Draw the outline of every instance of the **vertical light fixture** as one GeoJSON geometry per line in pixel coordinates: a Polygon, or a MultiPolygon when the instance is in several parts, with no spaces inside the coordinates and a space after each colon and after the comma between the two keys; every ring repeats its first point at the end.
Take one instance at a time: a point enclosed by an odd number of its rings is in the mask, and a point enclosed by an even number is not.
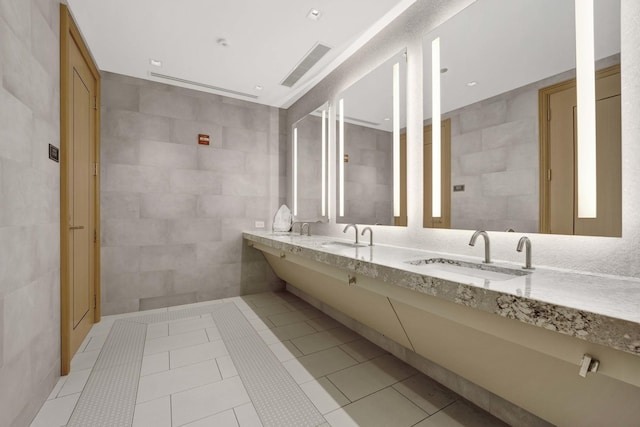
{"type": "Polygon", "coordinates": [[[297,153],[298,141],[297,128],[298,127],[294,128],[293,145],[293,203],[293,215],[297,217],[298,211],[298,202],[297,181],[297,170],[298,162],[297,153]]]}
{"type": "Polygon", "coordinates": [[[593,0],[575,0],[576,40],[577,97],[577,132],[578,218],[596,218],[597,213],[596,136],[595,65],[594,40],[594,5],[593,0]]]}
{"type": "Polygon", "coordinates": [[[437,218],[442,217],[441,210],[441,107],[440,56],[440,40],[439,37],[432,41],[432,217],[437,218]]]}
{"type": "Polygon", "coordinates": [[[400,67],[399,62],[393,65],[393,204],[394,216],[396,217],[400,216],[400,83],[399,79],[400,67]]]}
{"type": "Polygon", "coordinates": [[[322,162],[321,166],[322,170],[322,191],[321,210],[321,214],[323,217],[326,216],[326,203],[327,199],[326,188],[326,158],[327,150],[326,146],[327,138],[327,110],[322,109],[322,114],[322,162]]]}
{"type": "Polygon", "coordinates": [[[344,206],[345,202],[344,191],[344,179],[345,181],[344,172],[344,105],[344,99],[340,99],[339,102],[339,157],[338,161],[340,166],[339,169],[340,178],[339,185],[340,196],[339,205],[339,216],[344,216],[344,206]]]}

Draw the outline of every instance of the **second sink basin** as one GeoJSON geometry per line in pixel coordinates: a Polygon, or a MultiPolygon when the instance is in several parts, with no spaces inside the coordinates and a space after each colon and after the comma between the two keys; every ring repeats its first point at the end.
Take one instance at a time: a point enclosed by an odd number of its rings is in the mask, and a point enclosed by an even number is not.
{"type": "Polygon", "coordinates": [[[476,279],[496,281],[503,281],[530,274],[530,271],[521,270],[487,264],[475,263],[456,260],[445,258],[431,258],[407,261],[405,262],[409,264],[428,267],[430,271],[435,273],[440,272],[448,275],[465,276],[460,279],[476,279]]]}
{"type": "Polygon", "coordinates": [[[365,247],[369,246],[367,244],[359,243],[358,244],[354,243],[337,241],[332,241],[330,242],[325,242],[321,244],[322,247],[331,248],[356,248],[365,247]]]}

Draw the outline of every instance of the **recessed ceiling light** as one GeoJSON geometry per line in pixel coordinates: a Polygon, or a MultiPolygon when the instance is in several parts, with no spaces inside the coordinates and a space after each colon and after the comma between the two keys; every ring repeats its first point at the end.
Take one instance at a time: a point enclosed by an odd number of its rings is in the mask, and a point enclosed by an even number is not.
{"type": "Polygon", "coordinates": [[[256,85],[255,88],[255,90],[260,91],[263,89],[263,86],[259,85],[256,85]]]}
{"type": "Polygon", "coordinates": [[[386,117],[388,118],[384,118],[384,121],[390,121],[390,118],[386,117]]]}
{"type": "Polygon", "coordinates": [[[448,68],[444,67],[440,69],[440,73],[443,74],[447,73],[448,72],[448,68]]]}
{"type": "Polygon", "coordinates": [[[476,85],[478,84],[477,81],[471,81],[465,84],[469,87],[477,86],[476,85]]]}
{"type": "Polygon", "coordinates": [[[307,15],[307,19],[308,18],[316,21],[320,19],[321,13],[318,9],[312,8],[307,15]]]}
{"type": "Polygon", "coordinates": [[[229,46],[229,42],[224,38],[221,38],[217,39],[217,44],[223,47],[227,47],[229,46]]]}
{"type": "Polygon", "coordinates": [[[162,61],[154,59],[150,59],[149,62],[152,65],[158,67],[162,67],[162,61]]]}

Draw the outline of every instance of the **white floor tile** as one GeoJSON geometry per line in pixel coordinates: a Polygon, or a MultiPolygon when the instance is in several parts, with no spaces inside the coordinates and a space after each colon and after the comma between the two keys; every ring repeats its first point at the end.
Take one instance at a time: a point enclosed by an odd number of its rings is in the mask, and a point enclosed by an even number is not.
{"type": "Polygon", "coordinates": [[[238,427],[238,423],[235,414],[233,410],[227,410],[222,412],[196,421],[188,424],[184,424],[184,427],[238,427]]]}
{"type": "Polygon", "coordinates": [[[170,311],[184,310],[185,309],[199,307],[204,307],[219,304],[223,302],[223,300],[211,300],[209,301],[204,301],[196,303],[187,304],[176,306],[169,307],[167,310],[170,311]]]}
{"type": "Polygon", "coordinates": [[[473,405],[463,401],[457,401],[416,425],[416,427],[506,427],[507,425],[479,408],[473,405]]]}
{"type": "Polygon", "coordinates": [[[335,385],[352,401],[354,401],[405,379],[415,374],[418,371],[391,355],[385,355],[364,363],[349,368],[333,374],[328,375],[329,380],[335,385]]]}
{"type": "Polygon", "coordinates": [[[61,376],[58,380],[56,384],[50,394],[47,400],[55,399],[62,388],[68,377],[69,376],[61,376]]]}
{"type": "Polygon", "coordinates": [[[325,415],[325,417],[332,427],[349,427],[353,426],[382,427],[394,426],[395,427],[412,426],[426,417],[427,414],[414,405],[400,394],[392,388],[387,388],[376,393],[366,397],[342,408],[325,415]]]}
{"type": "Polygon", "coordinates": [[[393,388],[395,389],[423,410],[429,414],[433,414],[456,400],[459,397],[454,393],[430,378],[420,373],[394,385],[393,388]]]}
{"type": "Polygon", "coordinates": [[[108,337],[108,334],[103,334],[101,335],[96,335],[92,336],[90,340],[84,350],[86,352],[98,350],[101,350],[107,337],[108,337]]]}
{"type": "Polygon", "coordinates": [[[166,396],[158,399],[136,405],[132,427],[171,427],[171,410],[170,397],[166,396]]]}
{"type": "Polygon", "coordinates": [[[238,375],[236,368],[230,356],[223,356],[216,358],[216,361],[221,374],[223,378],[228,378],[233,377],[238,375]]]}
{"type": "Polygon", "coordinates": [[[289,341],[285,341],[283,342],[279,342],[269,345],[269,347],[276,356],[280,362],[284,362],[298,357],[303,355],[301,351],[297,348],[289,341]]]}
{"type": "Polygon", "coordinates": [[[357,364],[357,362],[343,351],[336,347],[284,362],[283,365],[289,372],[297,383],[301,384],[357,364]]]}
{"type": "Polygon", "coordinates": [[[74,394],[81,392],[86,384],[91,372],[91,369],[84,369],[86,370],[72,371],[67,377],[67,379],[62,388],[58,394],[58,397],[61,397],[74,394]]]}
{"type": "Polygon", "coordinates": [[[42,407],[34,420],[31,424],[31,427],[52,427],[63,426],[67,424],[80,395],[78,392],[77,394],[46,401],[42,407]]]}
{"type": "Polygon", "coordinates": [[[172,417],[173,425],[178,426],[204,418],[249,402],[249,398],[239,377],[234,377],[172,395],[172,417]]]}
{"type": "Polygon", "coordinates": [[[248,403],[234,408],[235,414],[240,427],[264,427],[252,403],[248,403]]]}
{"type": "Polygon", "coordinates": [[[252,326],[253,326],[256,331],[261,331],[275,327],[272,322],[265,318],[251,318],[247,319],[252,326]]]}
{"type": "Polygon", "coordinates": [[[100,353],[100,350],[93,350],[95,351],[80,352],[76,353],[73,358],[71,362],[71,372],[80,370],[91,369],[95,364],[100,353]]]}
{"type": "Polygon", "coordinates": [[[317,333],[293,339],[291,341],[303,354],[310,354],[322,350],[333,347],[352,341],[356,340],[359,336],[354,332],[345,328],[337,328],[327,331],[317,332],[317,333]]]}
{"type": "Polygon", "coordinates": [[[269,345],[278,342],[290,340],[299,337],[316,333],[316,330],[305,322],[299,322],[293,324],[274,328],[272,329],[260,331],[258,333],[268,346],[269,345]]]}
{"type": "Polygon", "coordinates": [[[209,341],[212,342],[222,340],[220,333],[216,327],[210,327],[205,330],[209,341]]]}
{"type": "Polygon", "coordinates": [[[207,335],[203,329],[183,334],[157,338],[146,342],[144,352],[145,355],[149,355],[168,351],[191,346],[208,342],[207,335]]]}
{"type": "Polygon", "coordinates": [[[366,361],[380,356],[386,354],[386,351],[376,345],[365,339],[361,339],[339,346],[343,350],[359,362],[361,363],[366,361]]]}
{"type": "Polygon", "coordinates": [[[350,401],[325,377],[299,385],[319,411],[323,414],[333,411],[350,403],[350,401]]]}
{"type": "Polygon", "coordinates": [[[323,316],[325,317],[321,317],[314,319],[306,321],[309,324],[319,331],[328,330],[343,326],[341,323],[328,316],[323,316]]]}
{"type": "Polygon", "coordinates": [[[214,382],[220,381],[221,377],[215,361],[207,361],[202,363],[191,365],[184,367],[141,377],[137,397],[137,402],[140,403],[152,400],[175,393],[214,382]]]}
{"type": "Polygon", "coordinates": [[[217,358],[229,354],[223,341],[213,341],[176,350],[170,351],[170,368],[173,369],[217,358]]]}
{"type": "Polygon", "coordinates": [[[177,335],[212,327],[215,327],[215,324],[211,316],[207,316],[203,318],[191,319],[177,322],[173,322],[169,324],[169,335],[177,335]]]}
{"type": "Polygon", "coordinates": [[[169,335],[168,330],[168,323],[158,323],[154,324],[150,324],[147,326],[146,341],[161,337],[165,337],[169,335]]]}
{"type": "Polygon", "coordinates": [[[169,352],[163,352],[143,357],[142,365],[141,370],[141,376],[144,376],[161,372],[169,370],[169,352]]]}

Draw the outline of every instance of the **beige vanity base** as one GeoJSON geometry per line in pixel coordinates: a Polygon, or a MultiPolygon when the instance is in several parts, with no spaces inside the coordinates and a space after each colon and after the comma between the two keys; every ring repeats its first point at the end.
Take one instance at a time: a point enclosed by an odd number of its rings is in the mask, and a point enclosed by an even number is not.
{"type": "Polygon", "coordinates": [[[288,253],[282,254],[272,248],[256,243],[255,247],[262,251],[278,276],[290,284],[288,288],[415,367],[511,425],[545,425],[539,417],[555,425],[570,426],[637,425],[640,415],[640,357],[443,300],[362,276],[353,276],[351,285],[346,271],[288,253]],[[601,361],[598,373],[589,373],[585,379],[578,375],[578,363],[586,352],[601,361]]]}

